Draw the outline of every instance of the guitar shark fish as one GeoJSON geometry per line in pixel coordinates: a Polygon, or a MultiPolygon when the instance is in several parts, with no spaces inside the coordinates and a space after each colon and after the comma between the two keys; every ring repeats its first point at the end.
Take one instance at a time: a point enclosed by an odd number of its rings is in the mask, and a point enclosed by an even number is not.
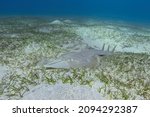
{"type": "Polygon", "coordinates": [[[61,55],[58,59],[51,61],[46,62],[46,64],[44,64],[44,67],[47,69],[57,69],[62,68],[67,69],[74,68],[91,67],[95,66],[96,65],[98,61],[98,57],[107,56],[112,55],[114,53],[116,46],[110,51],[110,46],[108,46],[107,50],[104,50],[105,46],[105,44],[104,44],[101,50],[96,49],[91,47],[89,47],[82,49],[78,52],[72,52],[65,54],[61,55]]]}

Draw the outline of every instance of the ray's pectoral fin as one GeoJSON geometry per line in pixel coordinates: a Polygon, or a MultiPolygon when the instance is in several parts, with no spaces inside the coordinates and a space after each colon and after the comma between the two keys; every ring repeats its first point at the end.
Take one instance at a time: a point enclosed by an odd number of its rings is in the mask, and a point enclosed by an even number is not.
{"type": "Polygon", "coordinates": [[[67,61],[56,61],[58,62],[49,63],[43,66],[47,69],[56,69],[61,68],[59,69],[63,68],[65,69],[66,67],[66,69],[70,68],[70,66],[67,61]]]}

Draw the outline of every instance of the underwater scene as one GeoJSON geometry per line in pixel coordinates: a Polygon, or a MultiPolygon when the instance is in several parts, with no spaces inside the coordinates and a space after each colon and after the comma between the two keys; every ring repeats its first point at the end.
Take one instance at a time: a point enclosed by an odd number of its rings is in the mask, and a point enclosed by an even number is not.
{"type": "MultiPolygon", "coordinates": [[[[96,6],[95,10],[89,12],[89,7],[84,7],[84,11],[79,12],[81,8],[77,5],[77,11],[71,10],[71,5],[74,1],[65,0],[64,5],[59,3],[60,9],[56,11],[54,7],[50,7],[48,11],[44,14],[49,4],[43,10],[43,17],[42,14],[42,8],[35,8],[37,12],[31,9],[34,5],[29,5],[29,9],[25,9],[26,5],[26,2],[23,8],[18,7],[21,3],[16,4],[9,1],[10,5],[6,4],[5,2],[2,2],[4,6],[0,8],[0,67],[0,100],[77,100],[115,100],[119,99],[124,100],[150,100],[150,26],[148,21],[150,17],[144,14],[142,20],[140,13],[132,16],[138,19],[133,19],[127,7],[127,12],[123,13],[126,18],[129,12],[129,18],[121,19],[122,15],[120,10],[118,17],[111,17],[118,13],[115,11],[110,12],[112,9],[104,11],[104,8],[98,9],[100,7],[96,6]],[[100,11],[109,15],[98,15],[100,11]],[[16,8],[11,11],[11,8],[15,8],[15,7],[11,5],[16,5],[16,8]],[[11,6],[10,9],[4,8],[7,6],[11,6]]],[[[58,1],[50,0],[50,6],[55,6],[58,1]]],[[[85,0],[77,2],[77,4],[81,2],[85,4],[85,0]]],[[[113,7],[109,4],[110,8],[114,8],[113,7]]],[[[37,6],[40,6],[41,1],[37,6]]],[[[141,13],[145,13],[143,10],[141,13]]]]}

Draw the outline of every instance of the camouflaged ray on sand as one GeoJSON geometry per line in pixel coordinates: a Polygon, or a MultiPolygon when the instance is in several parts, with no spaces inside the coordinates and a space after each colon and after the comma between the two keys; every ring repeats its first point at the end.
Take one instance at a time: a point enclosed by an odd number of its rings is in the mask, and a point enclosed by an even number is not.
{"type": "Polygon", "coordinates": [[[72,52],[65,54],[61,56],[57,59],[53,61],[47,61],[44,65],[44,67],[48,69],[49,68],[67,68],[65,69],[73,68],[88,67],[92,67],[96,66],[96,65],[98,61],[98,57],[101,56],[108,56],[113,54],[116,47],[116,46],[111,50],[113,51],[109,51],[110,46],[108,46],[107,50],[104,50],[105,44],[104,44],[101,50],[95,49],[91,47],[87,47],[83,49],[78,52],[72,52]]]}

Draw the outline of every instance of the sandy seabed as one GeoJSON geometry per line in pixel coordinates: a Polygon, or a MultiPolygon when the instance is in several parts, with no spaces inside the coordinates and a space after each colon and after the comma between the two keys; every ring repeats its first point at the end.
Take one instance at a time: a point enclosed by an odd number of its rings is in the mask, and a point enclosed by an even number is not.
{"type": "Polygon", "coordinates": [[[67,99],[132,99],[150,99],[150,27],[139,26],[122,22],[105,21],[83,20],[83,21],[64,19],[33,17],[1,17],[0,20],[0,99],[67,99]],[[116,47],[114,55],[101,57],[97,65],[91,68],[63,69],[45,69],[42,64],[48,60],[54,60],[58,58],[63,54],[73,51],[80,50],[88,46],[97,49],[101,49],[104,43],[106,47],[110,45],[111,50],[115,45],[116,47]]]}

